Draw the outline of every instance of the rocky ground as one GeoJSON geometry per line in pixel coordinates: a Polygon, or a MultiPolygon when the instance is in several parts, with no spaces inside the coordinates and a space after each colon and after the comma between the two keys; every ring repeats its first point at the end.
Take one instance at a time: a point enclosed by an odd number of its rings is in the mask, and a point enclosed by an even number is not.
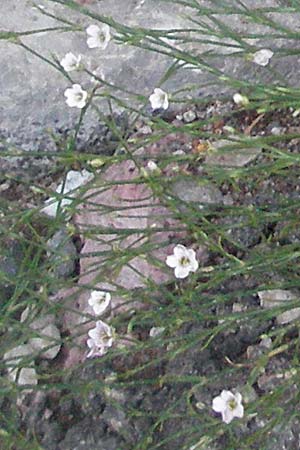
{"type": "MultiPolygon", "coordinates": [[[[8,390],[4,380],[1,407],[5,414],[1,421],[1,429],[8,429],[11,422],[29,442],[37,441],[44,450],[140,449],[147,448],[178,449],[201,448],[216,450],[227,448],[290,450],[299,448],[300,420],[292,412],[297,406],[297,381],[293,361],[298,335],[294,320],[300,317],[297,305],[284,312],[285,302],[298,299],[297,279],[298,275],[297,254],[300,238],[298,221],[300,176],[297,161],[299,150],[299,119],[288,109],[270,113],[242,112],[231,102],[208,102],[204,105],[190,108],[162,119],[177,126],[178,131],[146,147],[159,166],[165,154],[183,157],[178,169],[185,177],[178,177],[166,187],[168,196],[172,194],[182,218],[193,216],[193,235],[201,239],[207,235],[209,244],[198,255],[201,267],[209,270],[200,271],[193,295],[182,308],[174,301],[184,294],[184,284],[179,286],[171,280],[165,281],[162,289],[151,297],[152,309],[162,306],[159,319],[183,313],[182,321],[156,338],[149,337],[149,330],[156,324],[145,320],[133,328],[132,336],[141,343],[103,358],[77,360],[77,364],[66,367],[68,338],[72,333],[59,316],[55,320],[65,344],[53,358],[37,358],[34,363],[40,379],[37,389],[25,396],[8,390]],[[248,415],[227,434],[220,431],[214,442],[205,439],[198,447],[192,447],[206,432],[202,420],[203,415],[209,418],[205,426],[212,423],[217,417],[211,408],[211,401],[221,390],[236,387],[243,396],[248,415]],[[267,414],[257,412],[261,397],[271,397],[275,389],[278,394],[277,405],[290,420],[283,426],[267,414]],[[225,149],[233,135],[238,147],[230,153],[213,150],[214,142],[185,133],[185,128],[201,122],[202,136],[213,133],[225,149]],[[265,145],[240,149],[237,135],[245,137],[266,136],[265,145]],[[206,339],[217,326],[221,328],[207,346],[206,339]],[[223,317],[232,324],[230,328],[222,328],[223,317]],[[281,152],[291,157],[290,163],[280,158],[281,152]],[[260,440],[254,436],[265,436],[264,448],[260,440]],[[215,268],[215,275],[210,275],[209,268],[215,268]],[[279,308],[267,314],[268,308],[279,308]],[[223,270],[226,277],[218,277],[223,270]],[[217,243],[222,241],[222,252],[217,243]],[[233,259],[237,264],[231,267],[233,259]]],[[[79,283],[86,269],[83,257],[84,247],[80,231],[70,235],[63,227],[48,236],[48,220],[37,214],[32,222],[20,228],[12,223],[17,238],[6,241],[5,254],[0,260],[1,271],[7,276],[0,283],[3,309],[14,291],[17,273],[27,274],[24,264],[33,230],[46,239],[53,275],[62,285],[72,279],[79,283]],[[58,247],[66,257],[62,262],[54,252],[58,247]],[[28,239],[21,246],[17,236],[28,239]]],[[[44,202],[47,190],[62,180],[61,162],[53,156],[53,173],[35,178],[42,191],[28,190],[25,180],[7,180],[1,184],[1,197],[6,225],[15,219],[12,213],[18,207],[36,207],[44,202]]],[[[89,144],[88,153],[102,154],[103,144],[107,155],[113,155],[119,143],[102,125],[89,144]]],[[[152,130],[141,122],[127,135],[127,139],[151,136],[152,130]]],[[[8,327],[1,330],[1,350],[5,349],[5,339],[13,331],[8,327]]],[[[38,270],[48,271],[44,252],[38,262],[38,270]]],[[[126,133],[126,119],[117,118],[122,134],[126,133]]],[[[152,294],[139,288],[138,292],[141,299],[152,294]]],[[[22,310],[22,295],[15,316],[16,321],[22,310]]],[[[38,282],[31,280],[33,293],[40,287],[38,282]]],[[[196,245],[195,238],[184,237],[186,243],[196,245]]],[[[86,167],[75,161],[73,169],[86,167]]],[[[79,142],[78,155],[83,154],[84,149],[79,142]]],[[[37,170],[42,174],[39,161],[35,159],[37,170]]],[[[120,318],[119,329],[127,329],[120,318]]]]}

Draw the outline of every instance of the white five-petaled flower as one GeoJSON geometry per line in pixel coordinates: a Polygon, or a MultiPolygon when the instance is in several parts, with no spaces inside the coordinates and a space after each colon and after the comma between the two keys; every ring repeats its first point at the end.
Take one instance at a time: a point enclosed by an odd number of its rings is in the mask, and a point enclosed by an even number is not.
{"type": "Polygon", "coordinates": [[[99,291],[92,291],[91,295],[88,301],[89,305],[93,308],[95,315],[102,315],[107,309],[110,305],[111,301],[111,295],[109,292],[99,291]]]}
{"type": "Polygon", "coordinates": [[[79,69],[81,60],[81,55],[75,56],[72,52],[68,52],[60,62],[60,64],[64,69],[66,72],[70,72],[79,69]]]}
{"type": "Polygon", "coordinates": [[[106,48],[111,38],[109,25],[105,24],[103,24],[99,27],[98,25],[90,25],[86,30],[86,32],[88,36],[87,40],[87,44],[89,48],[99,48],[103,50],[106,48]]]}
{"type": "Polygon", "coordinates": [[[159,88],[155,88],[153,93],[150,95],[149,100],[151,104],[151,106],[153,110],[160,109],[164,109],[164,110],[168,109],[169,105],[168,95],[166,92],[159,88]]]}
{"type": "Polygon", "coordinates": [[[261,49],[253,54],[253,62],[261,66],[267,66],[270,60],[274,54],[271,50],[267,49],[261,49]]]}
{"type": "Polygon", "coordinates": [[[87,345],[91,351],[87,354],[87,358],[91,357],[102,356],[106,353],[109,348],[113,345],[114,339],[114,331],[112,327],[100,320],[96,322],[96,327],[92,329],[88,332],[89,339],[87,341],[87,345]]]}
{"type": "Polygon", "coordinates": [[[228,424],[235,418],[233,417],[242,418],[244,415],[244,408],[242,404],[242,397],[240,393],[233,394],[231,391],[226,390],[222,390],[221,394],[213,399],[212,406],[213,410],[218,413],[221,413],[223,421],[228,424]]]}
{"type": "Polygon", "coordinates": [[[183,279],[187,277],[190,272],[195,272],[198,268],[199,265],[196,259],[196,252],[192,249],[187,249],[184,245],[178,244],[173,251],[173,255],[167,256],[166,263],[169,267],[174,268],[175,277],[183,279]]]}
{"type": "Polygon", "coordinates": [[[78,84],[73,84],[72,87],[65,90],[64,95],[66,98],[66,102],[69,107],[75,107],[81,109],[85,107],[87,100],[87,92],[82,89],[82,87],[78,84]]]}

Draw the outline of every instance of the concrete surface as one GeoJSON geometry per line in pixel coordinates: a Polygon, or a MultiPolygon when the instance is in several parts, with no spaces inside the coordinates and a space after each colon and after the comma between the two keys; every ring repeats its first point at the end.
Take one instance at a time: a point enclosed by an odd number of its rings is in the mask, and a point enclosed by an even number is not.
{"type": "MultiPolygon", "coordinates": [[[[74,126],[79,116],[79,110],[69,108],[65,103],[64,90],[72,84],[62,73],[22,47],[6,40],[0,40],[0,61],[1,65],[0,80],[0,138],[16,144],[27,150],[51,149],[54,145],[48,130],[66,129],[74,126]]],[[[82,27],[82,31],[64,33],[59,31],[48,31],[21,37],[22,42],[34,51],[53,61],[55,56],[59,61],[68,51],[82,55],[84,63],[93,69],[100,65],[108,81],[147,96],[152,92],[172,60],[160,55],[128,45],[119,45],[114,39],[105,50],[87,48],[85,29],[89,24],[97,22],[52,0],[41,0],[37,2],[46,11],[67,19],[82,27]]],[[[194,10],[181,4],[163,0],[76,0],[91,11],[114,19],[122,24],[168,30],[185,28],[192,25],[183,15],[190,14],[196,19],[194,10]]],[[[233,53],[229,47],[218,47],[220,55],[209,60],[221,71],[246,79],[270,81],[280,73],[282,83],[299,85],[299,56],[278,59],[276,53],[272,61],[272,71],[257,66],[243,58],[232,56],[224,59],[224,54],[233,53]]],[[[32,1],[22,0],[1,0],[0,31],[25,31],[62,26],[60,22],[43,14],[34,7],[32,1]]],[[[199,71],[191,71],[184,69],[163,86],[171,92],[189,82],[196,82],[202,95],[209,93],[211,89],[203,87],[207,80],[211,80],[213,75],[199,71]]],[[[265,28],[244,20],[239,15],[229,16],[218,16],[231,27],[242,32],[262,33],[265,28]]],[[[299,15],[291,13],[281,18],[275,14],[269,16],[297,31],[300,25],[299,15]]],[[[281,48],[285,45],[296,47],[295,40],[285,44],[282,39],[263,42],[262,36],[260,39],[248,39],[249,44],[262,45],[281,48]]],[[[279,6],[290,2],[246,0],[244,1],[250,8],[258,7],[279,6]]],[[[69,74],[75,82],[80,82],[85,89],[91,89],[92,85],[87,74],[72,73],[69,74]]],[[[212,44],[204,44],[193,41],[188,45],[194,54],[201,55],[204,51],[213,48],[212,44]]],[[[97,117],[90,111],[84,121],[84,132],[88,134],[95,124],[97,117]]],[[[209,1],[198,0],[202,6],[212,5],[209,1]]],[[[99,101],[99,107],[105,110],[104,102],[99,101]]],[[[235,1],[224,0],[224,4],[229,5],[235,1]]]]}

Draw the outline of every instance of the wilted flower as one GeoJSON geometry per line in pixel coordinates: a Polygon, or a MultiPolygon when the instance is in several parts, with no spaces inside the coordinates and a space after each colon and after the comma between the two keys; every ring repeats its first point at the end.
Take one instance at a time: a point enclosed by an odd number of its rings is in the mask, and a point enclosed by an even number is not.
{"type": "Polygon", "coordinates": [[[238,93],[235,93],[233,96],[233,100],[235,104],[239,106],[243,106],[246,107],[249,103],[249,99],[245,96],[238,93]]]}
{"type": "Polygon", "coordinates": [[[152,109],[154,110],[162,108],[162,109],[166,110],[169,106],[168,95],[166,92],[159,88],[155,88],[153,93],[150,95],[149,100],[151,104],[152,109]]]}
{"type": "Polygon", "coordinates": [[[232,392],[227,390],[223,390],[220,395],[213,399],[212,407],[215,412],[221,413],[223,421],[228,425],[235,417],[242,418],[244,414],[244,408],[242,404],[242,397],[240,393],[233,394],[232,392]]]}
{"type": "Polygon", "coordinates": [[[197,270],[199,265],[196,259],[196,255],[194,249],[187,249],[184,245],[178,244],[173,251],[173,255],[168,256],[166,260],[166,264],[170,267],[175,269],[174,272],[176,278],[186,278],[190,272],[194,272],[197,270]]]}
{"type": "Polygon", "coordinates": [[[267,49],[261,49],[253,54],[253,62],[261,66],[267,66],[274,53],[271,50],[267,49]]]}
{"type": "Polygon", "coordinates": [[[86,104],[87,96],[87,92],[83,90],[79,84],[73,84],[72,87],[65,90],[64,95],[66,98],[66,102],[69,107],[76,107],[80,109],[82,109],[86,104]]]}
{"type": "Polygon", "coordinates": [[[88,301],[89,305],[93,308],[95,315],[100,315],[104,313],[110,305],[111,301],[111,296],[109,292],[99,291],[92,291],[91,295],[88,301]]]}
{"type": "Polygon", "coordinates": [[[106,48],[111,38],[110,33],[110,28],[107,24],[103,24],[99,27],[98,25],[90,25],[86,30],[88,36],[87,43],[87,44],[89,48],[99,48],[103,50],[106,48]]]}
{"type": "Polygon", "coordinates": [[[98,356],[102,356],[106,353],[108,348],[111,347],[114,341],[114,331],[112,327],[100,320],[96,322],[96,327],[92,329],[88,332],[89,339],[87,341],[87,345],[90,350],[86,358],[98,356]]]}
{"type": "Polygon", "coordinates": [[[76,56],[71,52],[68,52],[60,62],[60,64],[64,69],[67,72],[73,71],[79,69],[80,66],[81,56],[82,55],[76,56]]]}

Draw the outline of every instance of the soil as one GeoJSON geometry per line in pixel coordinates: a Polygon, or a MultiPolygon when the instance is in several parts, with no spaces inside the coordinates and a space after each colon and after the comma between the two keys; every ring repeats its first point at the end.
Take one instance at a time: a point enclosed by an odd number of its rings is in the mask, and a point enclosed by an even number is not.
{"type": "MultiPolygon", "coordinates": [[[[295,223],[300,207],[300,173],[297,161],[300,147],[300,122],[289,109],[260,114],[255,111],[242,112],[231,102],[207,102],[193,109],[194,127],[201,119],[200,137],[188,137],[179,131],[185,127],[183,112],[176,117],[162,114],[160,118],[178,125],[179,134],[162,141],[173,151],[181,150],[194,158],[184,170],[213,182],[215,191],[209,191],[218,201],[207,202],[202,209],[202,221],[196,215],[195,224],[217,242],[221,232],[222,252],[210,249],[205,258],[205,266],[228,270],[228,254],[242,267],[248,265],[253,268],[248,272],[236,268],[218,283],[218,273],[211,280],[204,271],[199,275],[194,296],[186,300],[186,308],[195,311],[194,319],[188,312],[172,327],[172,336],[168,332],[158,339],[149,338],[149,329],[156,324],[145,322],[135,325],[133,335],[145,345],[142,349],[137,346],[111,356],[88,360],[81,366],[60,372],[63,353],[53,361],[40,363],[39,370],[45,379],[37,390],[22,397],[17,407],[9,397],[2,398],[2,407],[7,420],[11,419],[29,442],[36,439],[44,450],[68,450],[197,449],[220,450],[224,449],[291,450],[299,448],[300,419],[291,413],[297,406],[297,384],[291,371],[298,332],[293,324],[280,332],[273,316],[259,315],[260,307],[257,291],[274,281],[297,290],[299,273],[297,256],[286,260],[286,264],[271,258],[288,248],[290,256],[298,251],[300,242],[299,221],[295,223]],[[241,169],[229,169],[215,177],[211,167],[205,165],[205,157],[209,149],[205,134],[210,133],[226,138],[233,127],[242,136],[269,136],[268,144],[255,159],[241,169]],[[223,389],[234,389],[242,393],[246,407],[250,405],[245,420],[238,422],[226,434],[220,429],[214,442],[204,442],[203,446],[191,447],[205,435],[201,419],[205,415],[211,424],[220,419],[211,409],[212,399],[223,389]],[[272,417],[258,413],[255,409],[263,395],[272,394],[276,386],[283,387],[277,403],[287,417],[293,417],[284,427],[272,422],[272,417]],[[275,340],[281,332],[280,343],[288,350],[280,352],[261,364],[261,373],[255,373],[268,350],[262,337],[268,334],[275,340]],[[231,329],[222,329],[222,316],[234,316],[231,329]],[[290,163],[280,158],[280,151],[291,155],[290,163]],[[211,337],[211,329],[219,324],[221,328],[216,336],[211,337]],[[252,267],[252,261],[262,261],[260,266],[252,267]],[[265,437],[264,448],[260,440],[254,436],[265,437]],[[215,297],[223,298],[222,302],[215,303],[215,297]],[[247,320],[242,319],[247,310],[247,320]]],[[[28,184],[15,179],[2,183],[1,202],[8,212],[20,205],[35,206],[43,203],[48,188],[56,184],[62,173],[61,163],[54,156],[57,166],[46,178],[36,180],[42,191],[28,190],[28,184]]],[[[153,298],[153,306],[165,302],[162,314],[172,316],[178,314],[175,299],[185,290],[174,283],[168,283],[165,298],[153,298]]],[[[88,153],[103,154],[103,129],[98,131],[88,145],[88,153]]],[[[0,258],[0,267],[15,274],[20,263],[13,253],[0,258]]],[[[105,143],[108,154],[112,154],[119,145],[110,135],[105,143]]],[[[7,296],[11,295],[14,284],[12,276],[10,282],[0,286],[7,296]]],[[[196,205],[186,192],[185,205],[189,214],[196,205]]],[[[143,123],[135,130],[131,130],[131,136],[139,136],[143,123]]],[[[77,153],[82,155],[84,145],[78,144],[77,153]]],[[[124,135],[126,128],[121,119],[120,126],[124,135]]],[[[1,429],[8,425],[1,419],[1,429]]],[[[46,224],[39,231],[45,234],[46,224]]]]}

